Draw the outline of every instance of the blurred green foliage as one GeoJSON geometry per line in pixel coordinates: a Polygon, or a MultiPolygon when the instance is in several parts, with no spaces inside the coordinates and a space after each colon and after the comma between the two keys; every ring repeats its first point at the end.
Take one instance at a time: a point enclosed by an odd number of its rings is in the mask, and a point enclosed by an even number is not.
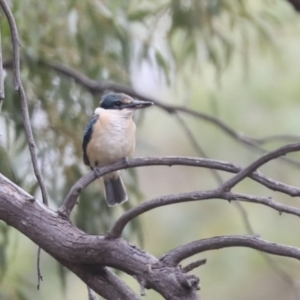
{"type": "MultiPolygon", "coordinates": [[[[219,80],[227,69],[241,59],[244,71],[249,72],[250,46],[262,51],[277,48],[274,44],[274,32],[282,27],[282,21],[272,8],[279,1],[213,0],[162,0],[148,1],[129,0],[123,1],[74,0],[58,1],[24,0],[11,2],[13,13],[16,19],[22,43],[22,79],[25,87],[35,139],[38,149],[39,161],[47,186],[51,200],[50,206],[54,209],[58,207],[75,181],[88,171],[81,161],[82,153],[81,147],[82,133],[85,125],[99,101],[101,95],[93,95],[70,79],[63,76],[40,62],[52,62],[68,66],[95,80],[111,81],[130,86],[136,86],[133,70],[141,70],[144,63],[162,72],[164,81],[174,90],[179,86],[186,85],[188,90],[193,90],[197,84],[190,80],[193,72],[202,72],[205,65],[213,69],[215,80],[219,80]]],[[[34,177],[24,131],[19,99],[13,88],[11,71],[7,67],[6,86],[6,96],[0,118],[1,129],[0,152],[0,172],[40,199],[39,189],[34,177]]],[[[137,171],[130,170],[125,177],[131,200],[121,208],[109,209],[105,204],[101,190],[96,182],[82,193],[72,219],[76,225],[91,234],[103,234],[109,229],[122,209],[127,209],[144,199],[143,194],[139,187],[137,171]]],[[[0,222],[0,279],[4,276],[8,266],[7,260],[8,250],[11,246],[9,228],[0,222]]],[[[0,299],[28,299],[28,289],[16,280],[16,284],[6,285],[0,283],[0,299]]],[[[5,60],[10,61],[12,57],[9,26],[1,12],[2,53],[5,60]]],[[[125,233],[127,238],[140,241],[144,238],[140,222],[136,219],[125,233]]],[[[217,114],[219,108],[215,101],[211,100],[209,104],[217,114]]],[[[65,282],[65,271],[61,270],[56,274],[61,274],[62,282],[65,282]]]]}

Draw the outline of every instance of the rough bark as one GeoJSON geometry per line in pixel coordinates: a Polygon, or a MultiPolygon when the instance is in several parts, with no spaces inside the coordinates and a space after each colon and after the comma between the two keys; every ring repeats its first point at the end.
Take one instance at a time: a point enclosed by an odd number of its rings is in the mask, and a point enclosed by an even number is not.
{"type": "Polygon", "coordinates": [[[179,299],[194,300],[200,300],[197,290],[199,286],[199,279],[195,276],[184,273],[180,268],[171,266],[161,262],[155,257],[120,238],[112,240],[101,236],[88,235],[74,226],[68,221],[38,201],[0,174],[0,219],[21,232],[83,280],[87,285],[106,299],[140,299],[137,295],[132,291],[116,276],[105,267],[113,267],[136,277],[143,288],[151,288],[157,291],[166,299],[179,300],[179,299]]]}

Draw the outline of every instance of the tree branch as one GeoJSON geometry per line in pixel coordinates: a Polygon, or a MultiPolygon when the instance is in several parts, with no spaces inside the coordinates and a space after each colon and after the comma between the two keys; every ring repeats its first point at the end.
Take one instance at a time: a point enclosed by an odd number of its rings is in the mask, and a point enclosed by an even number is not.
{"type": "Polygon", "coordinates": [[[168,300],[200,300],[197,292],[199,279],[193,275],[189,275],[176,268],[171,268],[159,263],[159,260],[150,254],[128,243],[122,239],[108,240],[101,236],[89,235],[80,230],[41,203],[35,200],[27,193],[0,174],[0,219],[24,234],[44,250],[77,275],[91,288],[106,299],[123,300],[135,300],[139,299],[122,281],[106,269],[102,269],[105,265],[125,272],[137,278],[139,282],[144,282],[146,288],[152,288],[168,300]]]}
{"type": "Polygon", "coordinates": [[[296,144],[292,144],[286,145],[280,148],[273,151],[267,153],[242,170],[236,175],[234,176],[223,184],[220,188],[221,189],[225,191],[229,191],[230,190],[237,184],[257,169],[271,160],[287,154],[288,153],[295,152],[300,150],[300,143],[294,143],[296,144]]]}
{"type": "Polygon", "coordinates": [[[107,239],[114,239],[120,237],[126,225],[132,220],[142,214],[156,208],[163,206],[179,203],[185,202],[206,200],[213,199],[221,199],[230,201],[234,201],[236,200],[264,205],[277,210],[280,214],[284,212],[288,214],[296,215],[300,217],[300,209],[282,204],[275,201],[270,198],[249,195],[230,193],[232,192],[223,192],[218,189],[214,190],[204,191],[198,191],[181,194],[173,195],[168,195],[152,199],[145,202],[125,212],[115,223],[107,235],[107,239]]]}
{"type": "Polygon", "coordinates": [[[269,242],[258,237],[252,236],[221,236],[199,240],[176,248],[170,251],[161,257],[160,261],[170,266],[176,266],[183,260],[194,255],[210,250],[215,250],[230,247],[246,247],[254,249],[268,253],[280,256],[290,257],[295,259],[300,260],[300,249],[295,247],[287,246],[269,242]]]}
{"type": "Polygon", "coordinates": [[[0,219],[21,232],[77,275],[91,288],[106,299],[129,300],[139,298],[122,282],[118,282],[118,278],[108,270],[102,267],[106,266],[118,269],[136,277],[139,282],[143,282],[145,287],[154,289],[166,299],[171,300],[199,300],[197,293],[199,281],[197,277],[185,273],[176,266],[184,259],[201,252],[220,248],[237,246],[248,247],[275,255],[290,257],[300,260],[300,249],[293,247],[272,243],[255,237],[239,236],[230,236],[210,238],[190,243],[172,250],[167,253],[159,260],[148,253],[128,243],[121,238],[111,240],[101,236],[88,235],[75,227],[56,213],[32,198],[30,195],[0,174],[0,219]]]}
{"type": "Polygon", "coordinates": [[[269,152],[245,168],[238,172],[238,174],[221,185],[218,189],[209,191],[199,191],[182,194],[165,196],[153,199],[143,203],[138,206],[131,209],[124,213],[116,222],[106,237],[114,239],[120,237],[127,223],[141,214],[148,211],[161,206],[189,201],[202,200],[217,198],[231,200],[236,200],[238,199],[244,201],[258,203],[271,207],[279,211],[299,216],[299,209],[278,203],[269,198],[251,196],[231,193],[227,192],[235,185],[253,172],[259,167],[271,160],[288,153],[300,150],[300,143],[284,146],[274,151],[269,152]]]}
{"type": "MultiPolygon", "coordinates": [[[[233,164],[211,159],[184,157],[149,157],[145,158],[128,159],[128,161],[125,165],[122,161],[99,168],[98,176],[102,176],[108,173],[118,170],[136,167],[160,165],[170,166],[177,165],[199,167],[219,170],[234,173],[241,172],[244,168],[233,164]]],[[[81,178],[73,185],[59,210],[61,214],[68,218],[77,201],[77,199],[82,191],[97,178],[94,172],[92,171],[81,178]]],[[[255,170],[252,174],[248,174],[249,178],[250,178],[272,190],[284,193],[294,197],[296,196],[300,196],[300,189],[274,180],[255,170]]]]}
{"type": "Polygon", "coordinates": [[[42,195],[44,204],[48,205],[48,196],[46,187],[43,178],[42,174],[39,168],[38,163],[36,151],[36,147],[31,127],[27,101],[26,95],[21,81],[20,68],[20,42],[17,28],[15,20],[13,15],[8,5],[5,0],[0,0],[0,4],[7,18],[11,32],[13,52],[13,61],[14,83],[14,88],[18,91],[21,101],[23,119],[24,125],[29,147],[32,162],[34,171],[36,177],[41,190],[42,195]]]}

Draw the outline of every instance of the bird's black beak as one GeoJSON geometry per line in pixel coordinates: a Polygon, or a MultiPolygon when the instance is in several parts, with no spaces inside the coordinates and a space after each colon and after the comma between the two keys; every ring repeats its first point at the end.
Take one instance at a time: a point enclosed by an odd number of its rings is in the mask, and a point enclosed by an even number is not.
{"type": "Polygon", "coordinates": [[[135,109],[140,109],[148,107],[153,105],[154,103],[150,101],[145,101],[135,100],[135,98],[132,102],[127,104],[123,106],[124,108],[135,109]]]}

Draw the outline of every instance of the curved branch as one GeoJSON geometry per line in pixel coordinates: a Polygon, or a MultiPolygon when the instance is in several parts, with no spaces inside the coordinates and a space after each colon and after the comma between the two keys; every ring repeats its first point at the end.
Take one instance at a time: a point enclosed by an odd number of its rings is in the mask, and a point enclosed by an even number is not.
{"type": "Polygon", "coordinates": [[[249,195],[239,194],[228,192],[223,192],[218,189],[214,190],[206,191],[197,191],[188,193],[173,195],[169,195],[156,198],[147,201],[125,212],[115,223],[111,229],[108,233],[106,237],[108,239],[112,239],[119,238],[122,234],[125,227],[130,221],[142,214],[156,208],[177,203],[180,203],[192,201],[197,201],[213,199],[221,199],[231,201],[236,201],[236,200],[264,205],[277,210],[280,214],[284,212],[285,213],[294,215],[300,217],[300,209],[282,204],[275,201],[270,198],[266,197],[262,197],[249,195]]]}
{"type": "MultiPolygon", "coordinates": [[[[244,169],[242,167],[222,161],[202,158],[180,157],[147,157],[145,158],[141,158],[129,159],[126,164],[122,161],[99,168],[98,176],[102,176],[108,173],[118,170],[135,167],[161,165],[170,166],[176,165],[199,167],[219,170],[233,173],[237,173],[244,169]]],[[[73,185],[59,210],[61,214],[68,218],[72,210],[76,204],[77,199],[82,191],[97,178],[94,172],[90,172],[81,178],[73,185]]],[[[250,178],[272,190],[284,193],[294,197],[296,196],[300,196],[300,188],[288,185],[272,179],[257,171],[256,171],[248,175],[250,178]]]]}
{"type": "Polygon", "coordinates": [[[246,247],[254,249],[275,255],[294,258],[300,261],[300,249],[295,247],[287,246],[269,242],[258,237],[252,236],[221,236],[217,237],[209,238],[196,241],[190,243],[176,248],[170,251],[161,257],[160,261],[170,266],[176,266],[183,260],[194,255],[210,250],[215,250],[230,247],[246,247]]]}
{"type": "MultiPolygon", "coordinates": [[[[115,239],[120,237],[126,225],[132,220],[142,214],[156,208],[177,203],[181,203],[191,201],[195,201],[212,199],[221,197],[220,191],[216,190],[209,191],[198,191],[187,193],[172,195],[168,195],[152,199],[145,202],[126,211],[115,223],[111,229],[106,236],[107,239],[115,239]]],[[[233,198],[229,200],[234,200],[233,198]]]]}
{"type": "Polygon", "coordinates": [[[234,176],[223,184],[221,185],[220,189],[225,190],[223,191],[228,191],[254,171],[271,160],[287,154],[288,153],[295,152],[300,150],[300,143],[293,143],[295,144],[290,144],[282,147],[273,151],[267,153],[242,170],[236,175],[234,176]]]}
{"type": "Polygon", "coordinates": [[[36,147],[33,135],[31,126],[26,95],[21,81],[20,68],[20,43],[17,26],[13,15],[8,5],[5,0],[0,0],[0,4],[8,20],[11,32],[13,52],[13,61],[14,83],[14,88],[18,91],[21,101],[23,120],[29,148],[34,172],[41,190],[43,200],[44,204],[48,205],[48,196],[47,191],[42,174],[40,170],[38,165],[38,161],[36,151],[36,147]]]}

